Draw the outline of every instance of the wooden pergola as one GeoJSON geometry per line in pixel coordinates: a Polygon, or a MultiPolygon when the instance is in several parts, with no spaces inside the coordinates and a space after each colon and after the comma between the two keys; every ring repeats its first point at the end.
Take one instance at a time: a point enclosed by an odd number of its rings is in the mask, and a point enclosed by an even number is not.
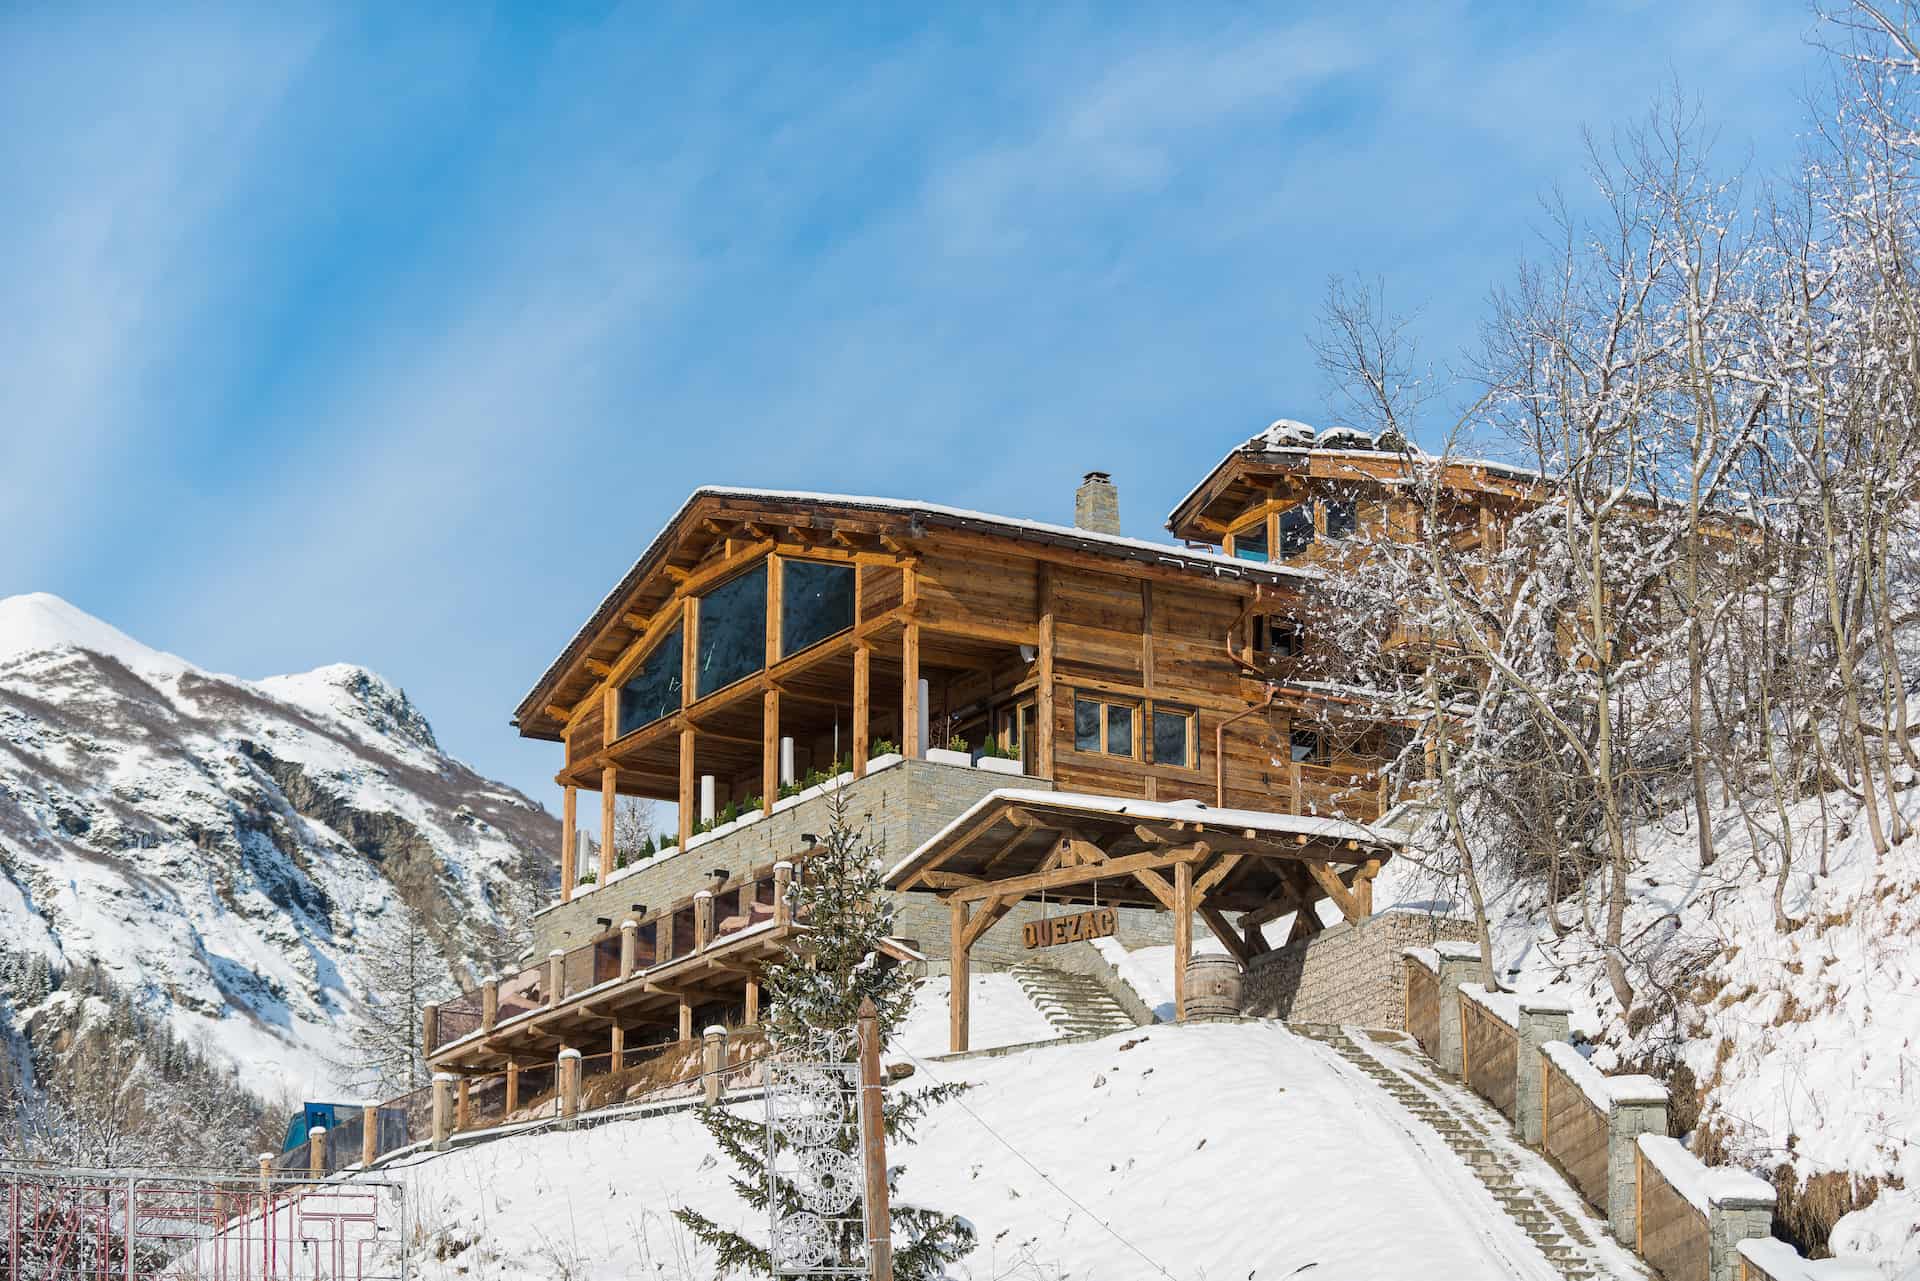
{"type": "Polygon", "coordinates": [[[893,890],[932,893],[949,903],[951,930],[950,1027],[953,1052],[968,1048],[969,958],[972,946],[1019,902],[1037,898],[1060,904],[1163,910],[1173,913],[1176,1017],[1186,1018],[1186,968],[1192,952],[1192,925],[1195,915],[1243,966],[1270,948],[1260,927],[1293,912],[1291,940],[1316,934],[1323,927],[1313,905],[1330,899],[1350,924],[1372,914],[1372,880],[1399,843],[1395,836],[1344,820],[1209,807],[1191,802],[1163,803],[1078,793],[1002,789],[987,796],[891,870],[885,883],[893,890]]]}

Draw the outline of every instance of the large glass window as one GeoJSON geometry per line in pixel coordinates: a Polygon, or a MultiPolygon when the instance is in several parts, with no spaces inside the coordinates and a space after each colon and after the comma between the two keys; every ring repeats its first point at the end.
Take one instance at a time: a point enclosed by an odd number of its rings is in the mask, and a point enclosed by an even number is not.
{"type": "Polygon", "coordinates": [[[1101,712],[1099,703],[1090,699],[1076,698],[1074,708],[1075,744],[1076,750],[1097,752],[1101,750],[1101,712]]]}
{"type": "Polygon", "coordinates": [[[848,565],[786,559],[781,565],[782,590],[781,655],[790,655],[853,626],[854,618],[854,568],[848,565]]]}
{"type": "Polygon", "coordinates": [[[1281,513],[1279,520],[1280,555],[1283,559],[1291,557],[1307,549],[1314,540],[1313,508],[1311,502],[1304,501],[1281,513]]]}
{"type": "Polygon", "coordinates": [[[1266,530],[1266,524],[1263,520],[1234,532],[1234,554],[1236,558],[1262,562],[1270,560],[1266,530]]]}
{"type": "Polygon", "coordinates": [[[1193,766],[1193,714],[1187,711],[1155,706],[1153,713],[1153,763],[1189,768],[1193,766]]]}
{"type": "Polygon", "coordinates": [[[695,698],[702,697],[763,669],[766,656],[767,571],[764,562],[708,592],[699,602],[695,698]]]}
{"type": "Polygon", "coordinates": [[[1293,729],[1290,734],[1290,754],[1293,761],[1303,763],[1320,763],[1324,761],[1322,740],[1318,732],[1311,730],[1293,729]]]}
{"type": "Polygon", "coordinates": [[[681,628],[676,625],[654,648],[637,671],[622,687],[619,694],[617,734],[624,735],[673,713],[681,707],[683,663],[683,641],[681,628]]]}
{"type": "Polygon", "coordinates": [[[1329,540],[1345,539],[1351,536],[1356,529],[1357,507],[1353,499],[1338,500],[1328,500],[1323,504],[1325,535],[1329,540]]]}

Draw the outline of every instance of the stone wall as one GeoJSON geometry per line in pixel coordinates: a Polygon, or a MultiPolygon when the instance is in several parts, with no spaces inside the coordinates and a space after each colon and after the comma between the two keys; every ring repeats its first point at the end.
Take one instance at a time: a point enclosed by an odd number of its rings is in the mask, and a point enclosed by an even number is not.
{"type": "MultiPolygon", "coordinates": [[[[535,915],[532,957],[544,958],[550,950],[576,947],[600,933],[595,917],[622,920],[636,901],[656,911],[711,886],[711,871],[724,867],[736,875],[781,860],[799,860],[805,849],[802,834],[825,835],[829,822],[829,797],[812,797],[704,841],[659,862],[617,872],[607,886],[589,886],[568,904],[557,904],[535,915]]],[[[889,866],[908,855],[989,792],[1001,787],[1052,790],[1050,781],[928,761],[901,761],[843,786],[852,822],[871,828],[889,866]]],[[[898,895],[896,933],[930,956],[947,957],[950,929],[947,905],[926,892],[898,895]]],[[[1039,903],[1022,903],[974,946],[974,964],[999,969],[1028,956],[1021,944],[1020,925],[1044,914],[1039,903]]],[[[1132,947],[1171,942],[1170,919],[1157,912],[1122,912],[1119,937],[1132,947]]]]}
{"type": "Polygon", "coordinates": [[[1399,1030],[1404,1022],[1405,967],[1401,956],[1402,948],[1473,938],[1472,923],[1422,912],[1392,911],[1378,914],[1357,925],[1333,925],[1312,938],[1296,942],[1258,957],[1246,972],[1246,1014],[1304,1023],[1346,1024],[1399,1030]]]}

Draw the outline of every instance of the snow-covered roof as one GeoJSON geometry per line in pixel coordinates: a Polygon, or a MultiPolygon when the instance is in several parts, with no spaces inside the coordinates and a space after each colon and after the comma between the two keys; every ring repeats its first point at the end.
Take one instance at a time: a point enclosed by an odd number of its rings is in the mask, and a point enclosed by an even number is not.
{"type": "Polygon", "coordinates": [[[1136,820],[1199,823],[1212,827],[1248,829],[1271,834],[1303,836],[1334,842],[1355,841],[1375,847],[1397,847],[1404,844],[1404,836],[1347,820],[1209,806],[1199,801],[1161,802],[1086,793],[1003,787],[986,794],[891,868],[885,878],[889,883],[906,874],[912,866],[992,806],[1003,804],[1018,804],[1079,811],[1091,815],[1123,816],[1136,820]]]}
{"type": "Polygon", "coordinates": [[[800,506],[828,506],[903,515],[950,527],[981,526],[1012,537],[1072,546],[1091,552],[1196,571],[1221,578],[1268,582],[1319,580],[1325,576],[1318,570],[1231,558],[1222,553],[922,501],[862,495],[726,486],[703,486],[694,490],[551,664],[521,702],[514,719],[517,725],[536,710],[543,691],[571,664],[670,543],[673,533],[695,503],[708,498],[741,498],[800,506]]]}

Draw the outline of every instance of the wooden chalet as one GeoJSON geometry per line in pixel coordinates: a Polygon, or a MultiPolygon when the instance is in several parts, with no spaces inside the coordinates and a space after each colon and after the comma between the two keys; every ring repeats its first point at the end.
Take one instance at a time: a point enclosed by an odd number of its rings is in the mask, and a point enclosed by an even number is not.
{"type": "MultiPolygon", "coordinates": [[[[1319,589],[1353,530],[1392,522],[1398,455],[1351,434],[1323,442],[1281,422],[1230,454],[1172,513],[1176,545],[1120,536],[1113,485],[1093,472],[1076,494],[1076,525],[1062,526],[896,499],[710,487],[694,491],[535,684],[513,716],[521,735],[562,744],[563,829],[575,833],[582,791],[600,797],[598,855],[583,868],[572,836],[561,857],[559,899],[536,923],[536,964],[444,1007],[428,1046],[436,1067],[473,1071],[571,1046],[691,1037],[695,1017],[757,1018],[755,966],[805,924],[786,919],[779,878],[805,874],[804,809],[823,778],[853,790],[887,781],[888,840],[915,853],[896,870],[895,887],[911,902],[938,895],[952,928],[914,941],[963,967],[984,932],[1018,904],[1083,900],[1097,883],[1109,903],[1172,916],[1176,942],[1189,938],[1194,915],[1239,956],[1266,946],[1257,926],[1292,911],[1308,933],[1325,898],[1354,920],[1369,910],[1369,881],[1393,843],[1370,827],[1389,805],[1378,767],[1404,731],[1336,689],[1288,680],[1287,662],[1314,631],[1319,589]],[[679,821],[669,851],[621,867],[614,830],[618,796],[674,801],[679,821]],[[916,782],[932,758],[1009,774],[1007,796],[947,775],[916,782]]],[[[1535,498],[1527,481],[1485,468],[1461,476],[1490,532],[1506,506],[1535,498]]],[[[964,1000],[955,1013],[956,1043],[965,1043],[964,1000]]]]}

